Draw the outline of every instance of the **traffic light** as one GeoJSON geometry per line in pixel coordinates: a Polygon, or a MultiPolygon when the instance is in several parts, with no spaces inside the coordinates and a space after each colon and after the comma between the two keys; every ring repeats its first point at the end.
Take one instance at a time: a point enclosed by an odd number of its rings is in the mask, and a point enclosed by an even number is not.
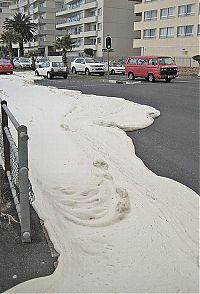
{"type": "Polygon", "coordinates": [[[112,47],[112,38],[110,36],[106,36],[105,42],[106,44],[106,49],[111,49],[112,47]]]}

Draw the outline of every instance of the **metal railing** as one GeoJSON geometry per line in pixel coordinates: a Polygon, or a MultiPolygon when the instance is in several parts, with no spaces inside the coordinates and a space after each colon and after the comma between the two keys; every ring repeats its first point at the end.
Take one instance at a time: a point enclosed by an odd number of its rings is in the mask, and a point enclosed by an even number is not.
{"type": "Polygon", "coordinates": [[[7,175],[15,204],[19,219],[21,228],[21,238],[22,242],[31,242],[31,236],[30,213],[30,204],[34,199],[34,195],[28,174],[28,142],[27,127],[23,125],[20,125],[16,119],[10,111],[7,106],[7,102],[0,98],[1,106],[1,113],[0,120],[1,124],[0,131],[0,150],[4,165],[5,171],[7,175]],[[9,128],[9,123],[11,122],[15,129],[17,133],[17,144],[14,140],[9,128]]]}

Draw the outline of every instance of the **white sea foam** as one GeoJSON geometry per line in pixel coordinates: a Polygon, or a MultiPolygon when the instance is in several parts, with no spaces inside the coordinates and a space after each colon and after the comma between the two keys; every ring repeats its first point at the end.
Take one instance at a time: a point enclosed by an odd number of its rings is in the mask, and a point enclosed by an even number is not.
{"type": "Polygon", "coordinates": [[[196,293],[198,289],[198,267],[197,263],[198,249],[198,197],[192,190],[172,180],[160,177],[151,172],[135,154],[134,145],[124,131],[140,129],[149,126],[160,112],[152,107],[137,104],[122,99],[85,95],[77,91],[61,90],[34,85],[30,74],[17,75],[0,77],[1,96],[7,100],[9,107],[21,123],[27,125],[30,138],[29,147],[30,175],[36,197],[34,206],[45,225],[56,249],[60,254],[58,266],[53,275],[25,282],[7,291],[11,293],[94,293],[100,292],[130,293],[175,293],[196,293]]]}

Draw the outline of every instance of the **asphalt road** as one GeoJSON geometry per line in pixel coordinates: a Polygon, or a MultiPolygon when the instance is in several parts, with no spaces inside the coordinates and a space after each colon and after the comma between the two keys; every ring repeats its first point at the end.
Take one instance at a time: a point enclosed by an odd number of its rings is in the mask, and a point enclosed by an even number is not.
{"type": "MultiPolygon", "coordinates": [[[[173,179],[189,187],[199,194],[199,99],[199,79],[194,77],[184,78],[180,78],[170,83],[158,81],[154,83],[143,81],[131,85],[111,83],[107,82],[101,78],[80,76],[71,76],[66,80],[60,79],[35,81],[35,83],[42,85],[73,90],[79,90],[86,94],[93,94],[105,96],[120,97],[138,103],[152,106],[161,111],[160,117],[156,118],[154,124],[145,129],[128,133],[132,140],[135,146],[137,156],[140,157],[148,168],[158,175],[173,179]]],[[[120,79],[124,80],[124,77],[117,77],[118,81],[120,79]]]]}

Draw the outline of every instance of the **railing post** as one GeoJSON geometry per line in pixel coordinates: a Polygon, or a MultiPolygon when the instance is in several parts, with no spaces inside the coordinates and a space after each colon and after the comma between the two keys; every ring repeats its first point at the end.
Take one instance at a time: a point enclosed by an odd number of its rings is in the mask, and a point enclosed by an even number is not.
{"type": "Polygon", "coordinates": [[[8,129],[8,116],[4,109],[3,110],[3,105],[6,105],[7,107],[7,102],[4,100],[2,100],[1,102],[1,106],[2,122],[2,126],[1,124],[2,129],[3,139],[4,157],[5,170],[6,172],[11,170],[10,165],[10,145],[8,140],[6,136],[4,131],[4,127],[7,127],[8,129]]]}
{"type": "Polygon", "coordinates": [[[27,130],[26,126],[22,125],[21,125],[17,128],[18,136],[18,146],[19,168],[19,189],[20,197],[21,219],[21,236],[22,242],[30,242],[31,240],[30,216],[30,211],[29,192],[29,188],[28,167],[28,139],[27,130]]]}

